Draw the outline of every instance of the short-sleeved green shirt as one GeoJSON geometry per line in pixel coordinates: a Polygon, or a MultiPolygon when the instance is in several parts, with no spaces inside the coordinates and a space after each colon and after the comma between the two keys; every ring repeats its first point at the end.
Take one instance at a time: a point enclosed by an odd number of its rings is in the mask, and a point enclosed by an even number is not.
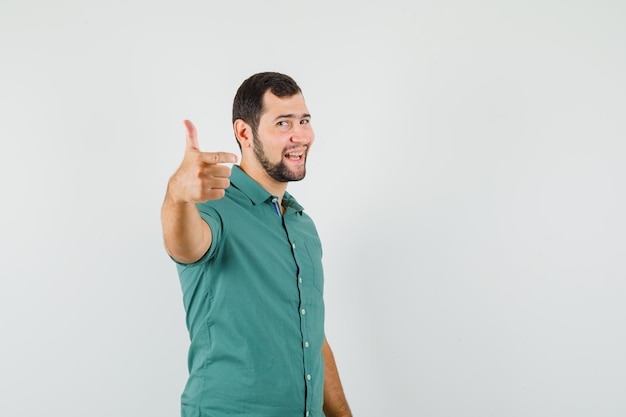
{"type": "Polygon", "coordinates": [[[294,198],[287,193],[283,197],[285,212],[281,215],[276,199],[237,166],[233,166],[230,185],[223,199],[197,204],[201,215],[211,228],[213,238],[211,248],[198,262],[188,265],[178,264],[178,268],[191,343],[188,358],[189,378],[182,397],[182,417],[232,416],[263,417],[323,416],[323,359],[321,350],[324,339],[324,321],[322,252],[321,245],[314,223],[294,198]]]}

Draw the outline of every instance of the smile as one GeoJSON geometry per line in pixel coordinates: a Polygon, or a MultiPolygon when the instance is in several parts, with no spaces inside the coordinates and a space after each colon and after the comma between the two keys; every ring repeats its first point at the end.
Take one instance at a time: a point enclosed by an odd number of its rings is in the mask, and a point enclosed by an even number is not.
{"type": "Polygon", "coordinates": [[[304,155],[305,152],[304,151],[301,151],[297,152],[289,152],[285,154],[285,157],[290,160],[297,161],[302,159],[304,155]]]}

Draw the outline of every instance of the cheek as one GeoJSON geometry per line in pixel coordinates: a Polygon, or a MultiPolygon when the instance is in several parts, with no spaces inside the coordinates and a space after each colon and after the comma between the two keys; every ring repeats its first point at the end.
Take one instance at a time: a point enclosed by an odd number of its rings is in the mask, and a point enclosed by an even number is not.
{"type": "Polygon", "coordinates": [[[287,147],[286,143],[281,141],[272,141],[266,145],[265,150],[269,157],[276,160],[280,160],[287,147]]]}

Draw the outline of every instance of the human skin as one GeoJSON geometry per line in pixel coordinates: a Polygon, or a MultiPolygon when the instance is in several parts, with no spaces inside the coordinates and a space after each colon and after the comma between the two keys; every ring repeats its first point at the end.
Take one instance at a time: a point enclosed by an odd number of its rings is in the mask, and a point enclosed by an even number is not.
{"type": "MultiPolygon", "coordinates": [[[[210,228],[201,218],[195,204],[201,202],[222,198],[229,183],[230,168],[220,164],[237,162],[237,155],[223,152],[202,152],[199,147],[196,129],[191,121],[185,120],[185,126],[187,131],[185,153],[182,163],[169,181],[161,215],[165,246],[168,254],[178,261],[184,263],[191,263],[200,259],[210,246],[212,239],[210,228]]],[[[264,111],[260,118],[257,137],[269,162],[274,164],[282,162],[295,178],[304,178],[307,151],[315,140],[308,110],[301,94],[285,98],[279,98],[267,91],[264,96],[264,111]]],[[[241,169],[257,182],[271,194],[277,197],[280,204],[287,188],[288,182],[275,179],[270,176],[257,157],[253,132],[251,126],[243,120],[239,119],[234,122],[233,128],[242,150],[241,169]]]]}
{"type": "Polygon", "coordinates": [[[237,162],[237,156],[231,153],[217,152],[200,152],[195,126],[186,119],[185,124],[187,132],[185,151],[182,163],[170,180],[168,184],[166,195],[162,206],[161,215],[164,242],[167,253],[181,263],[192,263],[200,259],[210,246],[211,242],[211,231],[207,224],[201,217],[195,203],[222,198],[229,185],[230,167],[219,164],[237,162]]]}
{"type": "MultiPolygon", "coordinates": [[[[181,263],[192,263],[200,259],[210,247],[212,240],[211,228],[200,216],[196,203],[223,198],[229,185],[230,167],[221,164],[237,162],[237,155],[224,152],[202,152],[199,147],[196,129],[191,121],[186,120],[186,145],[183,161],[169,182],[161,213],[164,241],[168,254],[181,263]]],[[[311,117],[301,94],[282,99],[267,91],[263,99],[263,113],[260,118],[256,138],[250,125],[241,119],[236,120],[233,125],[235,134],[241,146],[242,154],[240,168],[271,194],[278,197],[280,206],[289,181],[283,179],[299,180],[305,177],[306,169],[306,157],[315,137],[310,121],[311,117]],[[282,178],[276,178],[267,167],[281,166],[282,178]]],[[[352,417],[343,391],[332,350],[325,337],[322,349],[324,361],[324,412],[327,417],[352,417]]]]}
{"type": "Polygon", "coordinates": [[[303,179],[306,171],[306,156],[315,139],[314,132],[310,122],[311,117],[302,95],[297,94],[290,97],[280,98],[267,91],[263,99],[263,105],[264,111],[259,121],[256,144],[254,138],[254,133],[250,125],[241,119],[234,121],[234,131],[242,149],[242,160],[240,166],[244,171],[271,194],[278,197],[281,203],[289,181],[274,178],[259,159],[255,147],[262,145],[263,153],[269,164],[282,164],[293,180],[303,179]]]}

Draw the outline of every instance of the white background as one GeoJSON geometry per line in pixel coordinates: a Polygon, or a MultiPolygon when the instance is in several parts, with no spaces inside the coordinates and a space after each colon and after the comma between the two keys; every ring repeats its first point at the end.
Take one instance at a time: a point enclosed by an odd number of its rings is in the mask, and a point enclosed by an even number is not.
{"type": "Polygon", "coordinates": [[[230,121],[232,98],[241,81],[257,71],[276,70],[293,76],[303,88],[317,135],[306,180],[289,187],[316,221],[323,241],[326,272],[327,331],[352,409],[357,416],[551,416],[626,416],[626,220],[626,163],[626,3],[620,0],[439,1],[389,0],[383,2],[225,1],[0,1],[0,416],[176,416],[186,376],[187,336],[178,277],[161,244],[159,212],[167,181],[180,162],[184,148],[183,118],[196,122],[203,150],[237,151],[230,121]]]}

